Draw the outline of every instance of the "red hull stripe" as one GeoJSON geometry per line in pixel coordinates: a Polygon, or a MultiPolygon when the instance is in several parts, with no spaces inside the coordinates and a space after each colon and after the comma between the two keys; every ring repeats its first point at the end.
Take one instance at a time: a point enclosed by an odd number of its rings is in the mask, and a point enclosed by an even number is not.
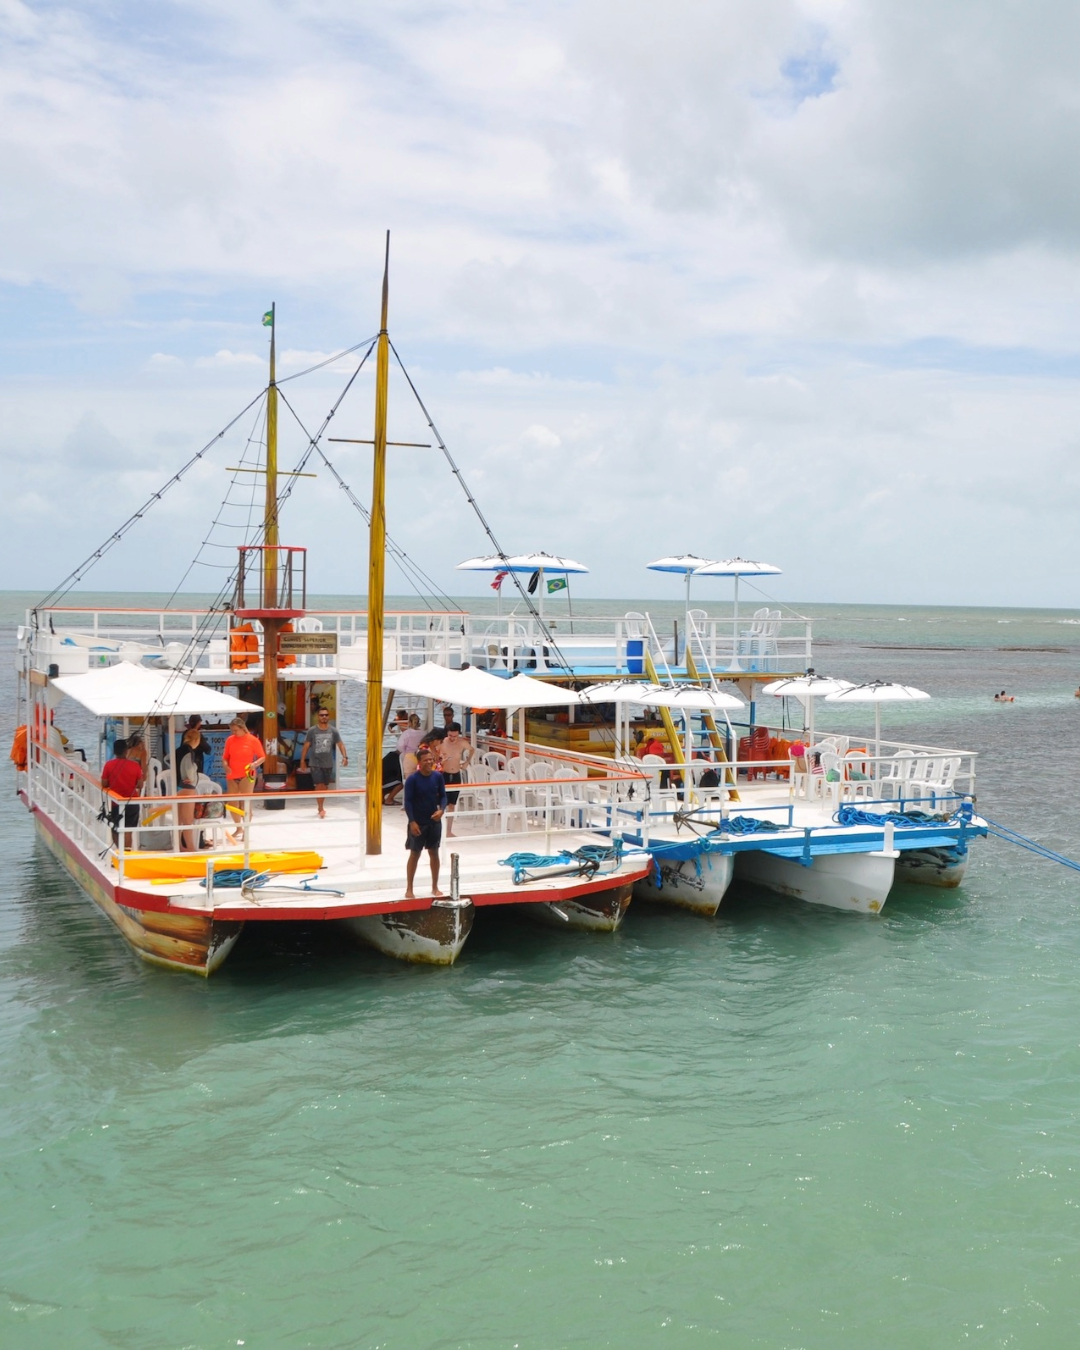
{"type": "MultiPolygon", "coordinates": [[[[216,903],[211,915],[217,920],[250,922],[291,920],[313,922],[360,916],[425,910],[431,907],[431,897],[419,897],[413,901],[343,904],[324,907],[312,904],[262,902],[255,908],[216,903]]],[[[60,830],[53,821],[38,809],[34,807],[35,818],[73,862],[87,887],[94,886],[109,899],[131,910],[209,916],[206,908],[170,902],[167,895],[151,895],[115,884],[104,870],[60,830]]],[[[537,883],[470,898],[477,907],[526,903],[542,903],[574,900],[638,881],[648,874],[650,865],[644,862],[641,867],[629,873],[592,879],[577,886],[552,887],[537,883]]]]}

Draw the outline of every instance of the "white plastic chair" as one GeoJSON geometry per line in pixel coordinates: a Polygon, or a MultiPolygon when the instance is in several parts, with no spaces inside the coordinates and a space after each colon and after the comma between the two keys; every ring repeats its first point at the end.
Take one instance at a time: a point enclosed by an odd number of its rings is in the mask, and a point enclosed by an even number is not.
{"type": "Polygon", "coordinates": [[[821,764],[824,771],[821,780],[821,795],[835,810],[839,805],[845,785],[844,781],[845,761],[837,752],[826,750],[821,753],[821,764]]]}
{"type": "Polygon", "coordinates": [[[870,775],[871,765],[867,752],[860,750],[848,750],[844,757],[844,795],[849,799],[863,798],[871,801],[875,795],[876,786],[870,775]],[[853,771],[862,774],[863,778],[857,779],[850,777],[853,771]]]}
{"type": "Polygon", "coordinates": [[[912,797],[923,799],[913,803],[914,808],[932,813],[948,810],[955,804],[951,799],[953,786],[960,762],[959,757],[941,756],[917,757],[909,785],[909,792],[912,797]]]}
{"type": "Polygon", "coordinates": [[[568,829],[582,826],[583,814],[589,803],[579,793],[578,785],[580,781],[574,767],[564,764],[556,767],[553,777],[559,781],[552,785],[553,817],[553,825],[557,817],[561,817],[562,823],[568,829]]]}
{"type": "Polygon", "coordinates": [[[662,771],[670,771],[672,766],[661,756],[646,754],[639,762],[642,767],[649,770],[652,778],[651,795],[653,802],[658,805],[662,805],[665,810],[678,808],[678,794],[676,788],[669,781],[667,786],[663,786],[662,771]]]}
{"type": "MultiPolygon", "coordinates": [[[[293,621],[295,632],[322,632],[324,626],[322,620],[313,616],[304,616],[293,621]]],[[[315,667],[333,666],[335,658],[327,654],[306,654],[297,659],[303,666],[315,667]]]]}
{"type": "Polygon", "coordinates": [[[879,775],[878,780],[880,793],[883,798],[899,798],[905,795],[916,757],[913,751],[906,749],[900,749],[883,765],[879,765],[879,775]]]}
{"type": "Polygon", "coordinates": [[[493,771],[489,781],[496,786],[489,791],[493,801],[493,809],[498,813],[500,833],[515,833],[525,831],[527,818],[523,802],[519,800],[517,781],[504,771],[493,771]]]}

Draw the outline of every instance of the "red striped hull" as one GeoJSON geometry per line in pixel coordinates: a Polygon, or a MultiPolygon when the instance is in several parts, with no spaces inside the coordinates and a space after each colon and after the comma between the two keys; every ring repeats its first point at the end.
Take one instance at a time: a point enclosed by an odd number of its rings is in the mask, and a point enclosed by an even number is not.
{"type": "Polygon", "coordinates": [[[144,961],[164,968],[207,976],[221,965],[235,944],[244,926],[243,922],[220,919],[210,915],[171,912],[166,909],[150,910],[124,903],[125,892],[119,887],[41,813],[35,810],[35,822],[41,839],[81,889],[114,925],[136,954],[144,961]]]}

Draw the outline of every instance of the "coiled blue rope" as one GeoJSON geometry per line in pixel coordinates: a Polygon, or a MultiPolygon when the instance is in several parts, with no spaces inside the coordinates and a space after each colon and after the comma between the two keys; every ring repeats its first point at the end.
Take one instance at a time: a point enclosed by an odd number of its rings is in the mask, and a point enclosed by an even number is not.
{"type": "Polygon", "coordinates": [[[498,863],[512,868],[514,885],[519,885],[557,875],[578,875],[591,877],[600,874],[603,863],[612,862],[616,865],[608,870],[615,871],[622,860],[623,847],[620,839],[610,846],[593,844],[585,845],[573,852],[564,850],[555,855],[544,855],[522,852],[515,853],[498,863]]]}
{"type": "Polygon", "coordinates": [[[790,828],[772,821],[742,816],[735,816],[728,819],[722,828],[726,833],[738,835],[748,835],[758,833],[773,833],[790,828]]]}
{"type": "MultiPolygon", "coordinates": [[[[890,824],[900,828],[925,826],[936,819],[930,814],[918,811],[877,813],[861,810],[853,806],[847,805],[839,808],[833,815],[833,821],[842,826],[879,826],[890,824]]],[[[951,821],[955,817],[947,817],[951,821]]]]}
{"type": "MultiPolygon", "coordinates": [[[[291,884],[276,883],[275,890],[289,893],[317,893],[340,897],[344,896],[344,892],[330,887],[313,886],[308,883],[317,880],[317,873],[305,878],[294,877],[289,874],[274,873],[272,871],[259,872],[253,869],[223,869],[214,873],[213,884],[216,890],[218,888],[243,890],[261,889],[279,876],[290,875],[291,884]]],[[[207,883],[205,878],[199,878],[199,884],[205,888],[207,883]]]]}
{"type": "MultiPolygon", "coordinates": [[[[234,889],[239,889],[245,885],[249,885],[257,888],[266,884],[272,874],[268,872],[261,873],[253,869],[222,869],[213,873],[213,884],[215,888],[234,889]]],[[[200,878],[200,883],[204,888],[207,884],[205,878],[200,878]]]]}

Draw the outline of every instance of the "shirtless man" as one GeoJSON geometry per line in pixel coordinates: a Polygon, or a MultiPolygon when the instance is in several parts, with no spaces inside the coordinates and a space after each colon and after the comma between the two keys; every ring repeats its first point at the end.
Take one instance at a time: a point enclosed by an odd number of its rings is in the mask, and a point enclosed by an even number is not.
{"type": "Polygon", "coordinates": [[[457,722],[450,721],[447,726],[439,750],[442,776],[446,785],[447,804],[446,817],[448,839],[453,835],[452,816],[455,809],[464,771],[472,761],[474,750],[470,742],[462,737],[460,726],[457,722]]]}

